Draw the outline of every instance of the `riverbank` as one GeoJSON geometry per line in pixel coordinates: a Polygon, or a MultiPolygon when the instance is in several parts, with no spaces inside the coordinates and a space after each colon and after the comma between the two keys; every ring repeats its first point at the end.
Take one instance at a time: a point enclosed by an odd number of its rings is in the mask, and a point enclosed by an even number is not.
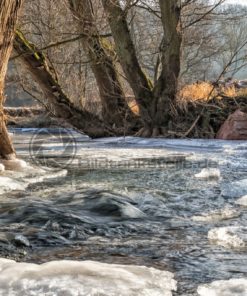
{"type": "MultiPolygon", "coordinates": [[[[171,120],[169,121],[168,126],[164,128],[163,137],[166,138],[193,138],[212,139],[216,137],[216,135],[227,118],[237,110],[247,113],[247,98],[242,96],[236,97],[224,97],[211,98],[210,100],[201,99],[203,100],[179,100],[177,104],[176,112],[174,108],[174,114],[171,114],[171,120]]],[[[19,109],[11,108],[6,109],[8,117],[8,123],[9,127],[28,128],[44,128],[57,128],[61,127],[66,128],[73,128],[71,124],[67,123],[64,119],[56,118],[50,113],[41,108],[17,108],[19,109]]],[[[141,126],[139,122],[137,129],[131,130],[126,130],[123,126],[123,128],[114,129],[114,127],[110,127],[98,135],[101,137],[104,136],[117,136],[126,135],[133,136],[141,126]]],[[[138,111],[136,115],[138,117],[138,111]]]]}

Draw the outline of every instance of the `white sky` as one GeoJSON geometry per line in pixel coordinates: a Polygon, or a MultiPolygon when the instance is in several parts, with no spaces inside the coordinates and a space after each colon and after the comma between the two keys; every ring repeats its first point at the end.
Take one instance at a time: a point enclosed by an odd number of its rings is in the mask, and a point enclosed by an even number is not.
{"type": "Polygon", "coordinates": [[[247,5],[247,0],[227,0],[228,3],[238,4],[247,5]]]}

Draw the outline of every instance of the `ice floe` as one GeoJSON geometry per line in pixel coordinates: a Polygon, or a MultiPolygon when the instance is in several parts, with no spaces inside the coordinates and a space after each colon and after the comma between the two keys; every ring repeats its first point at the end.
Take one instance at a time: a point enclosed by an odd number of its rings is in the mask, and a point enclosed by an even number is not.
{"type": "Polygon", "coordinates": [[[200,173],[195,174],[195,177],[201,179],[220,179],[221,173],[220,175],[220,170],[216,168],[205,168],[203,169],[202,169],[200,173]]]}
{"type": "Polygon", "coordinates": [[[29,295],[38,296],[42,295],[51,296],[65,295],[70,296],[99,295],[104,296],[146,296],[150,295],[155,296],[172,296],[172,291],[176,291],[176,282],[173,278],[173,274],[169,272],[141,266],[122,265],[108,264],[90,261],[55,261],[39,265],[27,263],[16,263],[15,261],[4,259],[0,259],[0,295],[11,296],[29,295]]]}
{"type": "Polygon", "coordinates": [[[246,296],[247,294],[247,279],[245,278],[241,278],[239,279],[234,279],[217,281],[210,283],[212,284],[207,284],[199,286],[197,291],[200,296],[246,296]]]}
{"type": "Polygon", "coordinates": [[[8,177],[0,176],[0,194],[1,194],[14,190],[26,190],[24,189],[28,186],[23,182],[21,182],[14,179],[8,177]]]}
{"type": "Polygon", "coordinates": [[[225,247],[234,248],[239,248],[246,247],[247,243],[247,227],[241,226],[228,226],[230,227],[225,227],[215,228],[209,231],[208,234],[208,239],[217,244],[225,247]]]}
{"type": "Polygon", "coordinates": [[[18,190],[22,191],[26,189],[30,184],[38,183],[43,181],[49,179],[57,178],[66,176],[67,172],[67,170],[62,170],[53,172],[47,171],[41,168],[35,167],[27,166],[20,171],[14,171],[10,170],[2,171],[0,177],[0,195],[11,191],[18,190]]]}
{"type": "Polygon", "coordinates": [[[246,206],[247,206],[247,195],[243,196],[236,201],[235,203],[239,205],[246,206]]]}
{"type": "Polygon", "coordinates": [[[240,213],[236,210],[231,208],[226,207],[226,208],[214,211],[207,213],[201,214],[203,215],[193,216],[192,219],[193,221],[204,222],[214,222],[219,221],[226,220],[234,218],[239,217],[240,213]]]}

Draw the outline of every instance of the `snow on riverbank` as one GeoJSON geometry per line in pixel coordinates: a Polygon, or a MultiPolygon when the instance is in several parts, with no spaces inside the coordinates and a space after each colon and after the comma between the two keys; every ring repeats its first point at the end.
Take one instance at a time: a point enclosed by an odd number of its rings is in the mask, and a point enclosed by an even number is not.
{"type": "Polygon", "coordinates": [[[142,266],[136,266],[108,264],[90,261],[55,261],[39,265],[27,263],[16,263],[15,261],[4,259],[0,259],[0,295],[10,296],[31,295],[36,296],[45,295],[49,296],[53,295],[82,296],[86,295],[117,296],[145,296],[149,295],[156,296],[172,296],[172,291],[176,291],[176,282],[173,278],[172,273],[142,266]]]}

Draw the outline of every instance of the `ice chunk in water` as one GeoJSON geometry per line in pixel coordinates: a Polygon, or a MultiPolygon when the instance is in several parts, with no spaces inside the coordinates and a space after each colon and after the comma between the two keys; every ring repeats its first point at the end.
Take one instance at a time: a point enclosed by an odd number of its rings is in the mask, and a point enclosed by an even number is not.
{"type": "Polygon", "coordinates": [[[246,195],[242,197],[236,201],[236,204],[244,206],[247,206],[247,195],[246,195]]]}
{"type": "Polygon", "coordinates": [[[118,265],[87,261],[55,261],[39,265],[27,263],[16,263],[15,261],[4,259],[0,259],[0,295],[9,295],[13,296],[28,295],[38,296],[42,295],[53,296],[59,295],[76,296],[92,295],[111,296],[145,296],[149,295],[156,296],[172,296],[172,291],[176,291],[176,282],[173,278],[172,273],[142,266],[118,265]]]}
{"type": "Polygon", "coordinates": [[[234,197],[238,198],[247,194],[247,179],[241,179],[243,180],[236,181],[229,184],[225,184],[223,188],[222,193],[223,196],[234,197]]]}
{"type": "Polygon", "coordinates": [[[225,227],[217,228],[213,229],[208,232],[208,239],[213,241],[217,244],[226,247],[231,247],[235,248],[244,247],[247,245],[247,227],[237,226],[228,226],[230,227],[225,227]]]}
{"type": "Polygon", "coordinates": [[[221,174],[220,175],[220,170],[216,168],[206,168],[202,169],[200,173],[196,174],[195,175],[196,178],[205,179],[219,179],[221,174]]]}
{"type": "Polygon", "coordinates": [[[226,208],[219,210],[207,213],[201,214],[203,215],[193,216],[192,219],[193,221],[204,222],[212,222],[224,220],[235,218],[240,216],[240,214],[237,210],[226,207],[226,208]]]}
{"type": "Polygon", "coordinates": [[[11,178],[2,176],[0,176],[0,195],[7,192],[14,190],[25,190],[25,189],[27,186],[28,185],[23,182],[20,182],[11,178]]]}
{"type": "Polygon", "coordinates": [[[0,195],[14,190],[18,190],[22,191],[25,190],[28,186],[30,184],[38,183],[48,179],[63,177],[67,175],[67,170],[64,170],[52,172],[48,172],[42,169],[28,166],[22,171],[7,171],[9,170],[2,172],[2,173],[0,177],[0,195]]]}
{"type": "Polygon", "coordinates": [[[200,296],[246,296],[247,294],[247,280],[246,278],[242,278],[240,279],[234,279],[218,281],[213,282],[209,284],[202,285],[198,287],[197,291],[200,296]]]}

